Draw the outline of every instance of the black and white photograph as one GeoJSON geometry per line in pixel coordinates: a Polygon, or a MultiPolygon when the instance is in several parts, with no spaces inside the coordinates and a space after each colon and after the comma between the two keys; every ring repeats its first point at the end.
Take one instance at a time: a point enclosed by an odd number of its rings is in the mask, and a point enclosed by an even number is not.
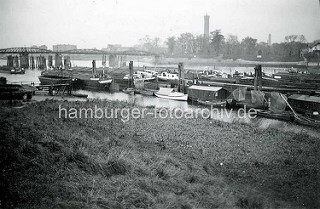
{"type": "Polygon", "coordinates": [[[317,209],[320,205],[320,0],[92,0],[0,0],[0,209],[231,209],[317,209]]]}

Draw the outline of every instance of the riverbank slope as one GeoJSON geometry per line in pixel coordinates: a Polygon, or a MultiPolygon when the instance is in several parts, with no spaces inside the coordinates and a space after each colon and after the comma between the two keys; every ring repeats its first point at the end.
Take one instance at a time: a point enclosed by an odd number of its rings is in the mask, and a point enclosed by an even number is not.
{"type": "MultiPolygon", "coordinates": [[[[1,196],[1,207],[10,208],[186,208],[319,208],[319,156],[320,140],[303,133],[284,132],[273,128],[265,130],[260,129],[253,124],[226,123],[209,119],[196,118],[192,119],[160,119],[146,113],[145,118],[131,119],[124,123],[120,118],[82,119],[59,118],[59,106],[68,109],[91,108],[98,107],[111,109],[118,108],[135,108],[131,105],[123,102],[99,101],[72,102],[47,100],[17,109],[0,106],[1,169],[1,190],[6,191],[5,196],[1,196]]],[[[147,111],[154,112],[154,107],[148,107],[147,111]]]]}

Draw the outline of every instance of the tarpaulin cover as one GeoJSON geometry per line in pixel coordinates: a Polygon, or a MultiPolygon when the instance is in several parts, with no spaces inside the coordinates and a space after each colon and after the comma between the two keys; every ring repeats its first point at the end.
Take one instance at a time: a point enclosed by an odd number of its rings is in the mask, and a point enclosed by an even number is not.
{"type": "Polygon", "coordinates": [[[232,94],[234,99],[239,102],[239,101],[243,101],[245,100],[245,96],[247,91],[247,87],[240,87],[236,89],[232,92],[232,94]]]}
{"type": "MultiPolygon", "coordinates": [[[[284,111],[286,107],[286,101],[281,97],[280,93],[276,92],[271,92],[270,103],[269,110],[272,112],[276,113],[280,113],[284,112],[284,111]]],[[[283,94],[282,96],[286,99],[287,99],[283,94]]]]}
{"type": "Polygon", "coordinates": [[[251,101],[253,104],[262,105],[264,104],[265,100],[265,93],[261,91],[253,90],[251,90],[251,101]]]}

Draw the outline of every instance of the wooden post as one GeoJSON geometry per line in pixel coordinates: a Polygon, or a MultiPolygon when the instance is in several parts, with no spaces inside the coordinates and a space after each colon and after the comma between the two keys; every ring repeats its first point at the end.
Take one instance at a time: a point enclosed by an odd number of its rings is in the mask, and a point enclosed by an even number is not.
{"type": "Polygon", "coordinates": [[[178,84],[178,91],[180,92],[184,92],[184,88],[183,81],[184,78],[183,73],[183,63],[179,63],[178,68],[179,72],[178,77],[179,77],[178,84]]]}
{"type": "Polygon", "coordinates": [[[96,66],[95,60],[93,60],[92,63],[92,77],[94,77],[95,76],[96,66]]]}
{"type": "Polygon", "coordinates": [[[255,69],[254,85],[254,90],[260,90],[261,92],[262,88],[262,69],[261,65],[257,65],[254,69],[255,69]]]}
{"type": "Polygon", "coordinates": [[[128,80],[129,84],[129,88],[133,88],[133,61],[130,61],[129,66],[129,79],[128,80]]]}

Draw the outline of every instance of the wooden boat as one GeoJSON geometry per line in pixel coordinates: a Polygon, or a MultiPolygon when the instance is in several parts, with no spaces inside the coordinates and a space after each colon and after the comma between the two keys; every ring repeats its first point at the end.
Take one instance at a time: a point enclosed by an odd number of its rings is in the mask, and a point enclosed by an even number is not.
{"type": "Polygon", "coordinates": [[[236,102],[236,107],[241,108],[247,107],[246,108],[247,110],[252,108],[256,109],[260,109],[265,110],[269,107],[268,106],[267,104],[254,104],[250,102],[242,101],[244,102],[236,102]]]}
{"type": "Polygon", "coordinates": [[[11,69],[10,73],[13,74],[25,74],[25,72],[24,68],[14,68],[12,69],[11,69]]]}
{"type": "Polygon", "coordinates": [[[188,95],[180,92],[175,92],[173,88],[164,88],[160,87],[160,90],[154,94],[157,96],[157,97],[166,99],[182,101],[187,101],[188,97],[188,95]]]}
{"type": "Polygon", "coordinates": [[[54,75],[42,75],[38,77],[40,82],[41,82],[42,85],[59,84],[66,84],[71,83],[72,79],[71,77],[65,77],[54,75]]]}
{"type": "Polygon", "coordinates": [[[76,88],[86,89],[95,90],[104,90],[108,89],[113,80],[112,78],[107,76],[91,77],[85,77],[83,76],[76,79],[75,83],[76,88]]]}
{"type": "Polygon", "coordinates": [[[76,93],[72,93],[71,95],[77,97],[86,98],[89,96],[86,94],[76,93]]]}
{"type": "Polygon", "coordinates": [[[133,88],[128,88],[121,90],[125,93],[126,93],[130,95],[134,95],[135,93],[135,89],[133,88]]]}
{"type": "Polygon", "coordinates": [[[201,99],[197,100],[198,103],[203,105],[215,107],[226,107],[227,102],[225,101],[208,101],[200,100],[201,99]]]}
{"type": "Polygon", "coordinates": [[[156,92],[159,90],[147,89],[142,89],[138,92],[141,94],[147,96],[154,96],[155,95],[155,91],[156,92]]]}
{"type": "Polygon", "coordinates": [[[0,84],[0,100],[10,100],[14,99],[23,100],[27,100],[31,99],[33,94],[35,90],[33,87],[24,85],[10,84],[0,84]]]}
{"type": "Polygon", "coordinates": [[[257,115],[261,117],[273,119],[289,121],[293,121],[294,119],[294,114],[291,112],[285,111],[287,112],[279,113],[275,113],[270,111],[258,110],[257,111],[257,115]]]}

